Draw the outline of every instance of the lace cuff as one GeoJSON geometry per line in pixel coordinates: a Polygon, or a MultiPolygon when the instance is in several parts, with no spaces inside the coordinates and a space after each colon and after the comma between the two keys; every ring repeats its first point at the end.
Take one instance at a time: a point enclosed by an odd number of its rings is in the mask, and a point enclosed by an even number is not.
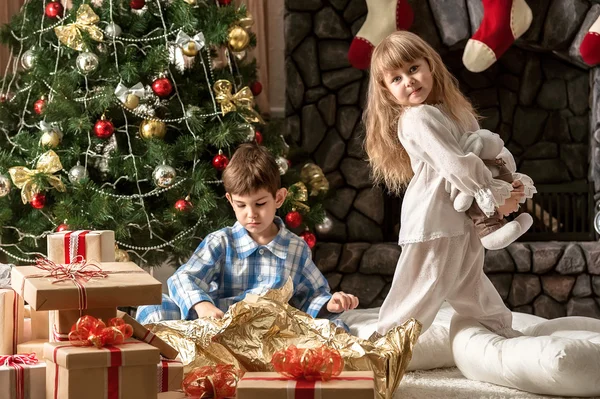
{"type": "Polygon", "coordinates": [[[510,197],[513,188],[511,184],[501,180],[493,179],[488,187],[480,189],[474,195],[475,200],[482,211],[489,217],[493,216],[496,211],[496,208],[503,205],[506,199],[510,197]]]}
{"type": "Polygon", "coordinates": [[[513,173],[512,175],[514,181],[519,180],[524,186],[524,192],[525,196],[521,199],[520,203],[525,203],[526,200],[533,197],[534,194],[537,193],[537,189],[535,188],[533,180],[528,176],[524,174],[518,173],[513,173]]]}

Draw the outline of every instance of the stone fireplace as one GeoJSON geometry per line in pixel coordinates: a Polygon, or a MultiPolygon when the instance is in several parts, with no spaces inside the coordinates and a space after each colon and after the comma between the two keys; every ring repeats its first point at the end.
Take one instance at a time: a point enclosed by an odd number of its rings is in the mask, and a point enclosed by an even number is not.
{"type": "MultiPolygon", "coordinates": [[[[583,36],[600,13],[600,0],[526,0],[535,15],[530,29],[497,63],[482,73],[471,73],[463,67],[461,57],[466,41],[477,28],[483,16],[482,0],[409,0],[416,16],[411,30],[425,39],[438,51],[482,116],[482,126],[500,134],[517,161],[519,170],[535,179],[540,193],[526,206],[536,221],[528,236],[504,250],[486,252],[485,271],[511,309],[551,318],[568,315],[584,315],[600,318],[600,249],[592,222],[600,196],[600,68],[590,68],[581,62],[578,50],[583,36]]],[[[325,206],[333,225],[329,232],[318,234],[319,243],[314,254],[317,265],[326,275],[332,288],[357,294],[363,307],[379,306],[387,294],[401,249],[396,245],[401,199],[389,196],[382,188],[373,186],[362,146],[364,129],[360,120],[366,92],[368,72],[352,69],[346,58],[352,38],[364,21],[367,11],[365,0],[286,0],[286,72],[287,82],[286,131],[288,139],[297,143],[305,156],[295,162],[311,159],[323,168],[332,187],[325,206]]]]}

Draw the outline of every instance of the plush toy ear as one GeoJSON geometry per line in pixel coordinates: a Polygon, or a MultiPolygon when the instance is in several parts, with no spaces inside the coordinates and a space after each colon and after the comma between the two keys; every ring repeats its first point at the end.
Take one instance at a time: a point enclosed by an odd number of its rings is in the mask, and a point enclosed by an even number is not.
{"type": "Polygon", "coordinates": [[[464,154],[471,152],[478,156],[479,156],[483,147],[483,141],[481,137],[476,133],[467,133],[462,136],[459,144],[463,150],[464,154]]]}

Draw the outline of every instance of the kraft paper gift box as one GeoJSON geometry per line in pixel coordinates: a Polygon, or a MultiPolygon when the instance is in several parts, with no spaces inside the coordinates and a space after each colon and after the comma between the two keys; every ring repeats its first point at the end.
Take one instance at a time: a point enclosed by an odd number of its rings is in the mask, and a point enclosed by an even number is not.
{"type": "Polygon", "coordinates": [[[99,349],[95,347],[77,347],[64,343],[46,343],[44,347],[44,356],[46,360],[46,397],[64,399],[78,398],[93,399],[153,399],[157,398],[157,367],[160,357],[159,350],[145,343],[133,340],[129,340],[122,345],[110,346],[99,349]]]}
{"type": "Polygon", "coordinates": [[[183,392],[174,391],[170,391],[168,392],[158,393],[158,399],[188,399],[190,398],[183,393],[183,392]]]}
{"type": "Polygon", "coordinates": [[[39,339],[37,340],[33,340],[24,342],[17,345],[17,354],[25,354],[34,353],[38,359],[43,362],[43,358],[44,352],[43,353],[44,345],[49,340],[45,339],[39,339]]]}
{"type": "Polygon", "coordinates": [[[36,310],[75,310],[84,309],[115,308],[119,306],[131,306],[160,304],[162,297],[162,284],[157,280],[132,262],[98,263],[106,277],[93,277],[86,282],[81,280],[77,283],[71,279],[58,282],[49,276],[49,273],[34,266],[21,266],[13,268],[11,283],[13,288],[36,310]]]}
{"type": "Polygon", "coordinates": [[[115,306],[111,308],[85,309],[79,310],[63,310],[46,312],[49,313],[49,322],[47,330],[49,337],[48,342],[57,342],[68,341],[68,335],[72,327],[82,315],[89,315],[108,323],[111,318],[117,317],[117,310],[115,306]]]}
{"type": "Polygon", "coordinates": [[[30,365],[26,365],[6,366],[0,365],[0,398],[5,399],[46,399],[45,383],[46,377],[46,363],[38,359],[38,363],[30,365]]]}
{"type": "Polygon", "coordinates": [[[25,319],[24,322],[24,337],[23,342],[35,340],[44,340],[48,341],[49,337],[49,312],[45,311],[34,311],[29,304],[25,305],[24,314],[25,319]]]}
{"type": "Polygon", "coordinates": [[[47,236],[47,255],[48,259],[56,263],[71,263],[77,255],[81,255],[85,260],[100,262],[115,262],[115,246],[114,231],[108,230],[93,231],[83,230],[77,231],[67,231],[52,233],[47,236]]]}
{"type": "Polygon", "coordinates": [[[181,361],[175,360],[161,359],[157,367],[157,380],[158,392],[162,392],[173,391],[182,389],[183,375],[183,365],[181,361]]]}
{"type": "Polygon", "coordinates": [[[4,289],[0,287],[0,355],[12,355],[16,353],[17,348],[17,344],[23,340],[24,324],[24,305],[23,298],[13,290],[9,288],[4,289]]]}
{"type": "Polygon", "coordinates": [[[347,399],[375,399],[375,392],[374,375],[372,371],[344,371],[338,377],[333,377],[328,381],[318,381],[296,380],[287,377],[275,372],[247,372],[237,384],[237,399],[262,399],[266,398],[275,399],[313,398],[332,399],[342,398],[347,399]]]}
{"type": "Polygon", "coordinates": [[[121,311],[117,311],[117,316],[123,319],[128,324],[132,326],[133,330],[133,337],[149,344],[159,349],[162,356],[168,359],[175,359],[179,354],[177,350],[155,335],[132,317],[126,313],[121,311]]]}

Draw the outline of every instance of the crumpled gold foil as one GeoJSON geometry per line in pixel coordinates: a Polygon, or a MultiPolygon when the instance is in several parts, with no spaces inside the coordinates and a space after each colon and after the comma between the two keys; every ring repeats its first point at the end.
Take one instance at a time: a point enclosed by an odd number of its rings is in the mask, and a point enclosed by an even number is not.
{"type": "Polygon", "coordinates": [[[290,280],[279,290],[271,290],[262,296],[248,295],[245,300],[232,305],[222,320],[206,318],[192,321],[166,321],[146,326],[153,332],[178,350],[184,366],[184,373],[189,373],[193,368],[221,363],[234,365],[245,371],[273,371],[270,361],[274,353],[293,344],[301,348],[327,345],[338,350],[344,359],[346,371],[374,371],[376,389],[379,399],[391,398],[398,387],[412,357],[412,352],[421,330],[421,324],[413,318],[394,328],[384,336],[372,342],[349,334],[326,319],[315,319],[287,304],[292,293],[290,280]]]}

